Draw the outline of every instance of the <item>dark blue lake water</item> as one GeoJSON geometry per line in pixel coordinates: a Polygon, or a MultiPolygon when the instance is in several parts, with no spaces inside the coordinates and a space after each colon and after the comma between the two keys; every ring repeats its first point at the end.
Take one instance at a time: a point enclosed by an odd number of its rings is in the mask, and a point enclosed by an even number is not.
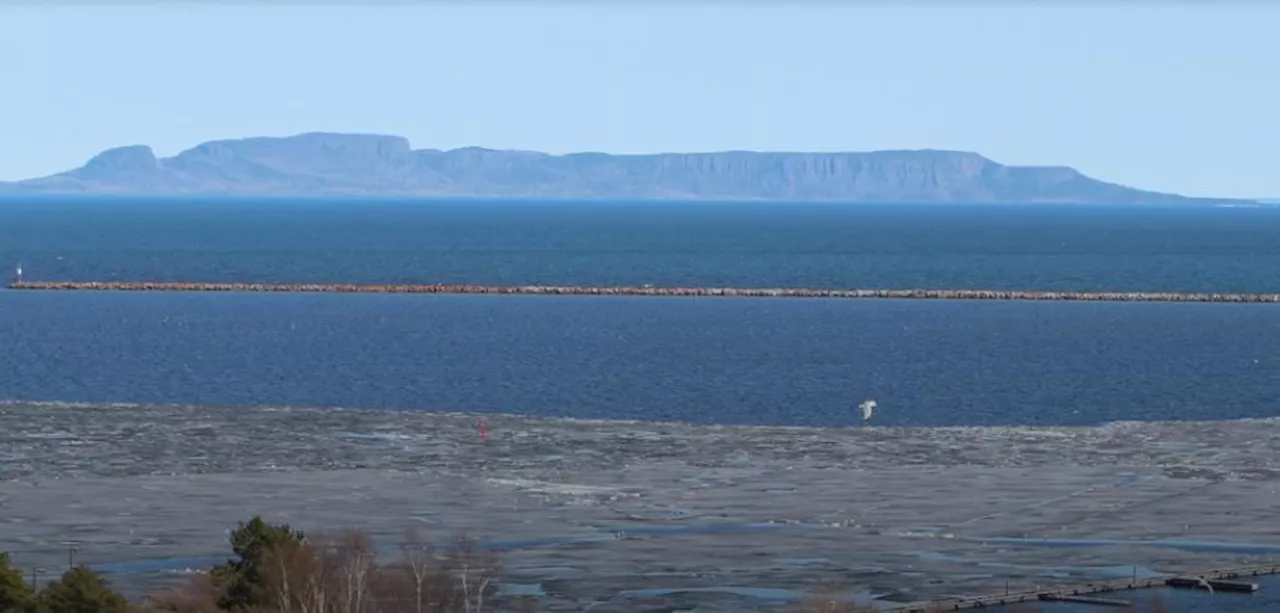
{"type": "MultiPolygon", "coordinates": [[[[217,294],[0,293],[0,399],[261,405],[314,405],[742,423],[843,424],[854,421],[853,404],[869,395],[879,398],[884,425],[1080,424],[1129,419],[1212,419],[1280,415],[1280,308],[1266,305],[994,303],[747,299],[217,294]]],[[[929,287],[1108,290],[1280,291],[1280,209],[595,203],[429,203],[338,201],[0,201],[0,262],[22,262],[30,279],[536,283],[852,287],[929,287]]]]}

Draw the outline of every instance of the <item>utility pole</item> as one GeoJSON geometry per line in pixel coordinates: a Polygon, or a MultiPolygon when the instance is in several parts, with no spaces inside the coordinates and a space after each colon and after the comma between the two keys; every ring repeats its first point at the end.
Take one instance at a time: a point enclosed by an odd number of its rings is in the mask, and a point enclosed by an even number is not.
{"type": "Polygon", "coordinates": [[[44,569],[38,568],[33,568],[31,576],[32,584],[32,592],[38,591],[37,579],[39,575],[44,573],[44,569]]]}
{"type": "Polygon", "coordinates": [[[77,546],[71,545],[68,549],[68,570],[74,569],[74,555],[79,550],[77,546]]]}

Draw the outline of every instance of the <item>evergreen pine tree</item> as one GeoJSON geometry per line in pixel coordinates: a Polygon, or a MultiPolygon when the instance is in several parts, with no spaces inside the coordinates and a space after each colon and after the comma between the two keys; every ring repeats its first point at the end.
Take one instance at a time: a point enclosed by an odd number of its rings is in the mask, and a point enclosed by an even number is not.
{"type": "Polygon", "coordinates": [[[272,525],[255,515],[250,521],[240,523],[230,536],[230,545],[238,558],[217,566],[213,570],[213,577],[221,592],[218,606],[222,609],[235,611],[268,605],[271,601],[265,584],[266,578],[264,564],[268,553],[285,544],[303,542],[304,536],[302,532],[291,529],[287,524],[272,525]]]}
{"type": "Polygon", "coordinates": [[[27,613],[33,604],[34,599],[30,588],[19,569],[12,565],[7,553],[0,553],[0,613],[27,613]]]}
{"type": "Polygon", "coordinates": [[[38,613],[128,613],[129,607],[127,600],[121,595],[111,589],[101,575],[85,566],[78,566],[65,572],[59,580],[47,584],[40,592],[36,600],[38,613]]]}

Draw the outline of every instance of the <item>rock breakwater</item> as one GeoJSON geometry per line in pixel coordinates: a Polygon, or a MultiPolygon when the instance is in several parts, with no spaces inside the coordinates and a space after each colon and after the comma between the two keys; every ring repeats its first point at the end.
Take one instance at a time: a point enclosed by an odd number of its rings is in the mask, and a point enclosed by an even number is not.
{"type": "Polygon", "coordinates": [[[507,286],[460,284],[326,284],[110,281],[17,281],[7,287],[17,290],[112,291],[238,292],[349,293],[474,294],[505,295],[566,295],[732,297],[961,300],[1032,301],[1159,302],[1258,303],[1280,303],[1280,294],[1149,292],[1075,292],[961,289],[849,289],[670,287],[633,286],[561,286],[539,285],[507,286]]]}

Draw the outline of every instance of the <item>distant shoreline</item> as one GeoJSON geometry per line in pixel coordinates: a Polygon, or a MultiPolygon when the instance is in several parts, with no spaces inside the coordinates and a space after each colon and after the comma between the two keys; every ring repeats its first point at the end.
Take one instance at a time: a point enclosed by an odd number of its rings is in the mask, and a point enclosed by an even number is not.
{"type": "Polygon", "coordinates": [[[21,194],[286,194],[565,199],[599,197],[618,199],[709,199],[802,202],[1042,202],[1116,204],[1238,204],[1248,202],[1233,198],[1199,197],[1140,189],[1090,177],[1069,166],[1031,166],[1002,164],[973,151],[922,149],[859,151],[722,151],[683,153],[613,154],[598,152],[552,153],[472,147],[453,149],[413,149],[408,139],[398,135],[311,132],[281,137],[255,137],[202,142],[171,157],[158,157],[149,145],[128,145],[104,150],[79,167],[49,175],[0,184],[0,193],[21,194]]]}
{"type": "Polygon", "coordinates": [[[707,206],[760,205],[786,207],[809,206],[838,207],[985,207],[1027,208],[1048,207],[1074,207],[1096,209],[1125,209],[1174,210],[1217,208],[1266,209],[1280,207],[1280,200],[1259,200],[1199,197],[1180,202],[1124,203],[1047,199],[1031,199],[1024,201],[994,200],[871,200],[828,198],[795,199],[733,196],[672,197],[491,195],[417,193],[389,193],[187,192],[38,192],[4,191],[0,183],[0,205],[43,202],[100,203],[208,202],[229,203],[350,203],[354,202],[420,204],[489,204],[674,205],[707,206]]]}
{"type": "Polygon", "coordinates": [[[1275,303],[1280,303],[1280,294],[1149,292],[1081,292],[956,289],[850,289],[667,287],[639,286],[557,286],[535,285],[509,286],[457,284],[377,284],[224,283],[121,281],[15,281],[7,287],[12,290],[61,291],[172,292],[438,294],[626,296],[784,298],[897,299],[922,300],[1047,301],[1112,302],[1275,303]]]}

